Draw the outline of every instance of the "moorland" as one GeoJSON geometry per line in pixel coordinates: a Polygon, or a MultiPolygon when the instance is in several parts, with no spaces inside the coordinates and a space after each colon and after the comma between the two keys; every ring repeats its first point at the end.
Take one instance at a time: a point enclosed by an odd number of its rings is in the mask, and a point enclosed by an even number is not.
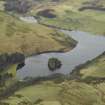
{"type": "MultiPolygon", "coordinates": [[[[12,54],[17,52],[22,54],[28,57],[31,55],[52,51],[53,52],[57,51],[64,52],[71,51],[79,43],[72,38],[67,36],[62,32],[58,29],[73,30],[77,30],[92,33],[95,35],[100,35],[100,37],[105,35],[105,0],[0,0],[0,54],[6,54],[4,53],[12,54]],[[31,16],[37,19],[37,22],[28,23],[24,21],[20,20],[20,17],[26,17],[31,16]]],[[[51,76],[54,78],[45,77],[39,78],[38,79],[32,78],[27,78],[23,80],[16,80],[16,69],[19,62],[9,66],[5,68],[5,72],[1,72],[0,73],[3,77],[6,72],[5,76],[9,78],[8,80],[4,78],[4,82],[0,86],[0,105],[105,105],[105,53],[102,53],[97,57],[92,60],[85,63],[76,67],[69,75],[65,75],[61,74],[56,76],[56,75],[51,76]],[[12,78],[8,77],[8,73],[12,73],[12,78]]],[[[2,58],[5,59],[5,57],[2,58]]]]}

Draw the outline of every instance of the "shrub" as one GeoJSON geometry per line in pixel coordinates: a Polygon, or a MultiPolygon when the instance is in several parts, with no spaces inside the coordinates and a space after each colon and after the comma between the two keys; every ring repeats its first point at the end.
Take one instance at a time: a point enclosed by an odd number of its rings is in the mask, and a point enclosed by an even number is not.
{"type": "Polygon", "coordinates": [[[14,11],[20,13],[24,13],[28,12],[28,11],[31,6],[31,4],[26,0],[6,0],[6,2],[4,6],[5,6],[5,10],[8,11],[14,11]]]}
{"type": "Polygon", "coordinates": [[[49,70],[54,71],[61,68],[62,64],[61,61],[56,58],[51,58],[48,60],[48,64],[49,70]]]}
{"type": "Polygon", "coordinates": [[[39,11],[37,14],[37,16],[41,16],[47,18],[56,18],[56,14],[55,16],[54,11],[53,9],[44,9],[46,10],[39,11]]]}

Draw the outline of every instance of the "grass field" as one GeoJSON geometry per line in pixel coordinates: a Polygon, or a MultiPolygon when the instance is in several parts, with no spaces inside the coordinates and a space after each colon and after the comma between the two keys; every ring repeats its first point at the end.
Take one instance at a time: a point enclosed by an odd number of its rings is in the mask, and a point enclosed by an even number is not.
{"type": "Polygon", "coordinates": [[[56,84],[52,81],[43,82],[40,84],[34,86],[27,87],[23,89],[18,91],[12,96],[5,100],[4,101],[5,103],[9,103],[9,105],[19,105],[17,104],[26,105],[23,103],[28,103],[27,105],[104,105],[105,103],[105,93],[104,91],[105,87],[105,83],[103,83],[95,85],[90,85],[85,83],[73,81],[69,81],[65,80],[65,81],[59,84],[56,84]],[[17,96],[21,96],[20,98],[17,96]]]}
{"type": "Polygon", "coordinates": [[[105,54],[104,54],[100,56],[95,59],[89,63],[81,69],[80,68],[80,73],[82,76],[82,78],[90,77],[103,78],[105,77],[105,54]]]}
{"type": "MultiPolygon", "coordinates": [[[[79,11],[79,8],[85,5],[82,4],[86,2],[87,1],[91,1],[89,0],[67,0],[65,1],[60,3],[56,5],[49,6],[49,5],[47,6],[46,4],[46,8],[42,5],[40,8],[36,9],[36,12],[34,14],[39,11],[43,10],[44,9],[53,9],[55,13],[54,13],[56,16],[56,18],[51,19],[46,17],[40,16],[40,22],[48,25],[56,26],[68,29],[84,31],[89,32],[96,34],[105,35],[105,22],[104,18],[105,16],[105,12],[97,11],[93,10],[79,11]]],[[[100,5],[104,3],[101,1],[99,1],[100,5]]]]}
{"type": "Polygon", "coordinates": [[[71,50],[76,43],[75,42],[73,39],[65,37],[66,36],[62,33],[57,31],[58,30],[51,29],[47,27],[40,25],[36,23],[37,24],[29,24],[19,20],[18,19],[7,14],[3,12],[0,12],[0,45],[0,53],[9,53],[20,52],[26,54],[24,55],[29,55],[34,54],[39,52],[50,51],[66,51],[71,50]],[[69,40],[67,42],[67,39],[71,39],[69,40]]]}
{"type": "Polygon", "coordinates": [[[105,53],[102,54],[91,61],[85,62],[87,63],[78,66],[74,69],[70,75],[71,75],[71,79],[75,79],[79,81],[82,81],[87,83],[91,83],[98,84],[98,83],[105,82],[105,53]]]}
{"type": "MultiPolygon", "coordinates": [[[[32,7],[30,9],[25,15],[30,15],[37,16],[37,14],[38,12],[43,10],[50,9],[54,10],[54,14],[56,15],[56,18],[49,18],[41,16],[40,17],[40,22],[48,25],[57,26],[61,28],[76,30],[84,31],[89,32],[100,35],[105,35],[105,18],[104,20],[105,15],[105,11],[100,11],[96,10],[88,9],[84,11],[79,11],[80,8],[93,5],[94,6],[98,8],[105,8],[105,1],[103,0],[99,1],[101,0],[96,1],[98,0],[61,0],[54,2],[50,0],[38,1],[37,1],[27,0],[33,3],[32,7]]],[[[5,10],[3,8],[4,1],[1,1],[0,11],[1,10],[5,10]]],[[[18,16],[16,12],[15,14],[17,16],[18,16]]]]}

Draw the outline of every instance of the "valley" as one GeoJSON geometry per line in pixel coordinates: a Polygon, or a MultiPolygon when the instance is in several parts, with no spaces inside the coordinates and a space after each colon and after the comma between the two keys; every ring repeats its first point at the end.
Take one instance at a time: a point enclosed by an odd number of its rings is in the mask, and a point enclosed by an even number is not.
{"type": "Polygon", "coordinates": [[[105,105],[105,50],[105,0],[0,0],[0,62],[0,105],[105,105]],[[54,71],[50,71],[48,68],[48,59],[56,59],[60,62],[62,66],[58,69],[54,71]]]}

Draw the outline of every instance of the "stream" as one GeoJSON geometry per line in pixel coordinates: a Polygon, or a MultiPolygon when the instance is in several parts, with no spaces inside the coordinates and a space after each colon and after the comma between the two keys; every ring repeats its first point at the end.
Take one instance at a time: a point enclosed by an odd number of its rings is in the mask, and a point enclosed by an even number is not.
{"type": "Polygon", "coordinates": [[[69,74],[75,67],[88,61],[93,59],[98,56],[105,51],[105,37],[100,35],[93,35],[89,33],[85,32],[77,31],[70,31],[60,30],[66,35],[68,35],[77,41],[78,41],[78,43],[76,47],[72,50],[68,52],[64,53],[46,53],[35,56],[29,57],[25,60],[25,64],[26,64],[21,70],[17,71],[17,78],[22,79],[26,78],[27,77],[39,77],[47,76],[58,73],[65,74],[69,74]],[[48,64],[48,59],[52,57],[55,57],[62,61],[62,65],[63,63],[62,67],[54,72],[49,71],[48,64]]]}

